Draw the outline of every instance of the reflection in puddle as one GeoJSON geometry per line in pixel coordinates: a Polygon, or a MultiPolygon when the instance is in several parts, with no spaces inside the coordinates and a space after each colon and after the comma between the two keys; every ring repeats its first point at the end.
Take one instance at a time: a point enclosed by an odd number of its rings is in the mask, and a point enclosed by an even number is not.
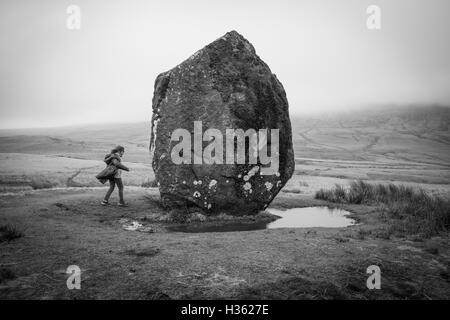
{"type": "Polygon", "coordinates": [[[284,210],[272,209],[268,209],[269,213],[282,217],[270,223],[264,222],[243,222],[212,224],[205,223],[197,224],[187,224],[168,227],[168,231],[193,233],[214,232],[248,231],[253,230],[284,228],[299,228],[322,227],[339,228],[354,225],[356,221],[347,217],[351,213],[342,209],[323,207],[307,207],[303,208],[295,208],[284,210]]]}
{"type": "Polygon", "coordinates": [[[355,220],[348,218],[349,212],[341,209],[324,207],[306,207],[304,208],[294,208],[285,210],[269,209],[270,213],[280,216],[281,218],[267,225],[267,229],[280,228],[297,228],[320,227],[327,227],[336,228],[349,226],[355,224],[355,220]]]}

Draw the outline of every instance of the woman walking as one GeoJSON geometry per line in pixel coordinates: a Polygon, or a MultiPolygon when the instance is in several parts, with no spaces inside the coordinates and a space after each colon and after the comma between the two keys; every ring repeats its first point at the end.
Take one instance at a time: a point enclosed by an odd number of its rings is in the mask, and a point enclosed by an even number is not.
{"type": "Polygon", "coordinates": [[[121,177],[121,170],[130,171],[130,169],[121,163],[121,161],[125,151],[124,147],[120,146],[120,145],[112,149],[110,153],[106,155],[104,161],[108,166],[96,177],[103,183],[109,181],[110,186],[101,204],[104,205],[109,205],[109,199],[117,184],[119,196],[119,206],[128,206],[124,201],[123,193],[124,187],[121,177]]]}

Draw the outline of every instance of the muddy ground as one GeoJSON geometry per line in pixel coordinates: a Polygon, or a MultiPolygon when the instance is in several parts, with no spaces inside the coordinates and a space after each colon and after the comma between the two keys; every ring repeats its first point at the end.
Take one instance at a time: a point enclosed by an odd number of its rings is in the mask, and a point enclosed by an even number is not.
{"type": "MultiPolygon", "coordinates": [[[[106,189],[93,189],[41,190],[24,194],[0,196],[0,225],[14,225],[23,233],[23,237],[0,243],[0,299],[240,299],[423,299],[450,299],[450,254],[449,237],[443,235],[432,239],[383,237],[384,226],[378,208],[353,205],[339,206],[350,211],[359,224],[344,228],[273,229],[237,232],[185,233],[168,231],[167,213],[158,206],[158,190],[150,188],[125,189],[130,207],[122,208],[113,205],[103,207],[99,204],[106,189]],[[367,269],[371,264],[381,267],[381,290],[370,290],[366,287],[367,269]],[[81,270],[81,290],[68,290],[66,269],[70,265],[78,265],[81,270]],[[124,224],[137,221],[145,226],[135,231],[124,230],[124,224]]],[[[280,194],[271,206],[276,209],[331,204],[313,199],[310,195],[285,192],[280,194]]],[[[222,218],[215,219],[213,223],[222,223],[222,218]]],[[[267,219],[266,215],[255,219],[267,219]]]]}

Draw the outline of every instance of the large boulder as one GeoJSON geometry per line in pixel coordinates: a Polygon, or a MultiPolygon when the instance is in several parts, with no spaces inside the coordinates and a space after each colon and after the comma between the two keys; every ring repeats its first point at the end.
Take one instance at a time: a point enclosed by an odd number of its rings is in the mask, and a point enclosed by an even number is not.
{"type": "MultiPolygon", "coordinates": [[[[170,207],[184,207],[193,205],[201,208],[206,212],[225,212],[235,214],[251,214],[266,208],[293,174],[294,168],[294,155],[292,145],[292,136],[286,94],[282,85],[266,64],[260,59],[251,43],[234,30],[205,47],[177,66],[157,77],[154,88],[152,126],[150,145],[153,166],[163,205],[170,207]],[[245,163],[227,160],[227,130],[240,129],[250,134],[245,147],[245,163]],[[217,161],[208,162],[205,155],[211,142],[218,142],[214,151],[209,153],[217,161]],[[191,136],[173,139],[177,128],[191,136]],[[263,158],[264,142],[273,161],[268,165],[267,157],[263,158]],[[253,136],[250,129],[254,129],[257,135],[258,144],[254,144],[253,136]],[[200,136],[208,129],[215,129],[206,137],[200,136]],[[184,162],[174,161],[174,157],[184,157],[184,162]],[[219,150],[218,145],[223,146],[223,157],[219,150]],[[278,151],[276,147],[277,129],[278,129],[278,151]],[[224,159],[222,164],[217,160],[216,156],[224,159]],[[181,142],[187,143],[184,148],[180,149],[181,142]],[[275,156],[278,160],[278,165],[275,164],[275,156]],[[223,134],[223,139],[216,135],[223,134]],[[263,129],[269,129],[266,133],[263,129]]],[[[241,141],[231,141],[230,148],[238,154],[241,141]]]]}

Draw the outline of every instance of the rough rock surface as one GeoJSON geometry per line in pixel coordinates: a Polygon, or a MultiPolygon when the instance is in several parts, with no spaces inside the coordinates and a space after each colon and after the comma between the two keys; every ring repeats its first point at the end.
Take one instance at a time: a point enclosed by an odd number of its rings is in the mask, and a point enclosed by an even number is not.
{"type": "MultiPolygon", "coordinates": [[[[231,31],[197,52],[181,64],[157,77],[154,88],[152,126],[150,145],[153,167],[160,192],[163,205],[170,207],[195,205],[207,212],[225,212],[235,214],[251,214],[267,207],[293,174],[294,168],[294,155],[292,145],[292,136],[286,94],[282,85],[266,64],[257,56],[254,48],[245,38],[235,31],[231,31]],[[177,141],[171,141],[171,132],[179,128],[187,129],[193,136],[194,128],[194,121],[202,121],[203,132],[209,128],[215,128],[223,133],[225,146],[225,129],[232,129],[279,129],[279,172],[272,175],[262,175],[260,171],[261,166],[258,159],[258,164],[174,164],[171,158],[171,150],[177,141]]],[[[207,141],[202,146],[209,145],[207,141]]]]}

